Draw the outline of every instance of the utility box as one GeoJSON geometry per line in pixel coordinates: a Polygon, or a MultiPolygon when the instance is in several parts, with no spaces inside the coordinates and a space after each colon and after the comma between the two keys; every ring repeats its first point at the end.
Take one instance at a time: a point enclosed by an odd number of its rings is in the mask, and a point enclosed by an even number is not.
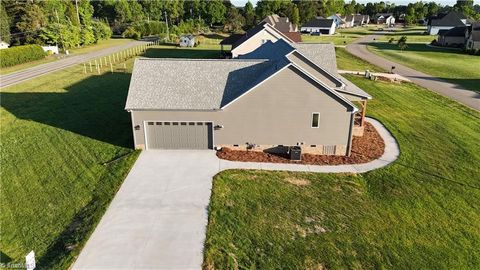
{"type": "Polygon", "coordinates": [[[293,146],[289,148],[289,154],[290,160],[296,161],[300,161],[301,159],[301,147],[299,146],[293,146]]]}

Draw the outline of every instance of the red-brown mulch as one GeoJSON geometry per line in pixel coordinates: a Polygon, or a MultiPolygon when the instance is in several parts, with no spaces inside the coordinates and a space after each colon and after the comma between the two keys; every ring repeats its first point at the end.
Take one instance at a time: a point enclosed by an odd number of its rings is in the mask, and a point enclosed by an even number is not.
{"type": "Polygon", "coordinates": [[[332,165],[365,163],[379,158],[384,152],[385,144],[383,140],[376,130],[368,121],[365,126],[363,137],[353,137],[351,154],[349,157],[345,156],[320,155],[308,154],[302,154],[302,161],[291,161],[286,154],[273,154],[264,152],[254,151],[232,150],[228,148],[224,148],[216,153],[219,158],[233,161],[254,162],[287,163],[319,165],[332,165]]]}

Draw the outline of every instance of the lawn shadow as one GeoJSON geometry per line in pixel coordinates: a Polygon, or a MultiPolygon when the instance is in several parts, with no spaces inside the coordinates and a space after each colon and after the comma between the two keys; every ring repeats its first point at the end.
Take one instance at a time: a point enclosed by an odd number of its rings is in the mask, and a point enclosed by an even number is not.
{"type": "Polygon", "coordinates": [[[192,48],[188,48],[176,47],[172,46],[171,48],[148,48],[146,52],[142,55],[150,58],[182,58],[203,59],[217,59],[221,58],[221,50],[208,50],[192,48]]]}
{"type": "Polygon", "coordinates": [[[65,88],[66,92],[0,92],[1,105],[9,112],[21,119],[30,120],[65,130],[100,141],[123,147],[132,147],[132,134],[129,114],[124,109],[131,73],[107,73],[98,76],[94,75],[71,85],[65,88]]]}
{"type": "Polygon", "coordinates": [[[12,258],[10,257],[2,251],[0,251],[0,263],[6,264],[7,263],[11,262],[12,260],[12,258]]]}
{"type": "Polygon", "coordinates": [[[457,89],[467,91],[471,91],[476,92],[476,94],[473,98],[480,99],[480,79],[461,79],[435,77],[425,76],[411,76],[409,77],[415,78],[441,82],[443,81],[448,82],[454,84],[454,88],[457,89]]]}

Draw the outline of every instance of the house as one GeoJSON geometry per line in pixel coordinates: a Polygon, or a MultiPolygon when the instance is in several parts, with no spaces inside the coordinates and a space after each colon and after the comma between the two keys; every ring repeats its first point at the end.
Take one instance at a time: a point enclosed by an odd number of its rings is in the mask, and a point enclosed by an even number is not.
{"type": "Polygon", "coordinates": [[[439,16],[430,18],[427,24],[427,33],[430,35],[437,35],[440,30],[449,30],[457,26],[463,26],[467,25],[467,19],[465,15],[456,11],[452,11],[446,14],[440,14],[439,16]]]}
{"type": "Polygon", "coordinates": [[[354,26],[354,15],[348,15],[344,17],[345,24],[345,28],[349,28],[354,26]]]}
{"type": "Polygon", "coordinates": [[[330,44],[315,44],[293,43],[280,38],[276,41],[267,41],[239,59],[137,59],[135,62],[125,109],[131,113],[135,149],[210,149],[222,147],[241,149],[267,150],[287,146],[299,145],[304,153],[310,153],[334,155],[350,155],[352,136],[360,134],[365,113],[366,101],[372,97],[337,74],[334,45],[330,44]],[[353,102],[361,104],[361,111],[353,102]]]}
{"type": "Polygon", "coordinates": [[[184,35],[180,36],[179,45],[181,47],[194,47],[195,45],[195,37],[193,35],[189,34],[188,35],[184,35]]]}
{"type": "Polygon", "coordinates": [[[439,45],[449,47],[463,47],[465,44],[465,37],[467,30],[467,26],[458,26],[452,28],[448,30],[440,30],[437,42],[439,45]]]}
{"type": "Polygon", "coordinates": [[[466,46],[465,46],[467,50],[471,50],[476,49],[474,50],[480,49],[480,22],[474,22],[474,23],[467,27],[466,36],[466,46]]]}
{"type": "Polygon", "coordinates": [[[367,15],[355,14],[357,15],[353,15],[353,26],[362,26],[369,23],[370,21],[370,17],[367,15]]]}
{"type": "Polygon", "coordinates": [[[302,33],[318,33],[327,35],[331,35],[335,33],[336,24],[335,23],[333,19],[327,19],[316,17],[314,17],[309,21],[302,25],[301,30],[302,33]]]}
{"type": "Polygon", "coordinates": [[[300,33],[297,25],[290,22],[289,18],[287,17],[281,17],[277,14],[273,14],[266,17],[262,22],[266,22],[273,26],[274,28],[295,42],[301,42],[301,33],[300,33]]]}
{"type": "Polygon", "coordinates": [[[9,44],[3,41],[0,41],[0,49],[7,49],[9,46],[9,44]]]}
{"type": "Polygon", "coordinates": [[[393,26],[395,23],[395,19],[392,13],[377,13],[374,20],[376,24],[385,24],[389,26],[393,26]]]}
{"type": "Polygon", "coordinates": [[[338,14],[334,14],[326,18],[328,19],[332,19],[334,22],[336,26],[336,28],[345,28],[345,24],[346,24],[345,20],[338,14]]]}

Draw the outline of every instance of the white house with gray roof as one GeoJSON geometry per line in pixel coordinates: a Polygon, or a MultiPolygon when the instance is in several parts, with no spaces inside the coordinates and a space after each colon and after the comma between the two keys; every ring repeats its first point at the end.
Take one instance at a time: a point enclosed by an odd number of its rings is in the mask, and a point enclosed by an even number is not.
{"type": "Polygon", "coordinates": [[[305,153],[337,155],[350,155],[352,136],[363,134],[365,109],[366,103],[370,96],[337,73],[334,48],[332,44],[291,44],[281,39],[274,42],[268,41],[251,52],[243,55],[238,59],[221,60],[179,59],[137,59],[135,62],[125,109],[131,113],[135,149],[211,149],[215,147],[227,147],[235,149],[243,149],[254,146],[255,150],[277,149],[278,147],[300,145],[305,153]],[[361,104],[359,109],[353,102],[361,104]]]}

